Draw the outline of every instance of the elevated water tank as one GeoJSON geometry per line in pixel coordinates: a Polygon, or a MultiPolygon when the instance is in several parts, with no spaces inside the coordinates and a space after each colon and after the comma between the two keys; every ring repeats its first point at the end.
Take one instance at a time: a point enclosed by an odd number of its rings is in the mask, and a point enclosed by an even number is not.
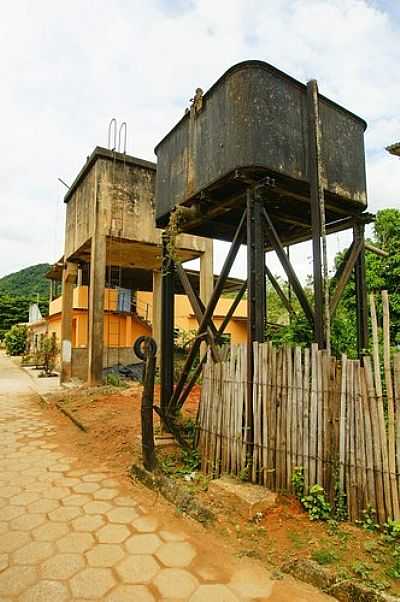
{"type": "MultiPolygon", "coordinates": [[[[159,227],[167,224],[171,210],[180,205],[191,205],[204,202],[208,208],[239,197],[248,183],[270,176],[275,179],[275,187],[271,191],[270,200],[282,213],[307,215],[309,200],[309,130],[306,86],[265,62],[257,61],[246,61],[231,67],[203,96],[199,90],[191,108],[157,146],[155,150],[158,160],[156,179],[156,222],[159,227]]],[[[364,145],[365,121],[327,98],[319,94],[322,172],[328,221],[344,215],[354,215],[363,211],[367,206],[364,145]]],[[[216,232],[204,225],[196,233],[218,236],[216,232]]]]}

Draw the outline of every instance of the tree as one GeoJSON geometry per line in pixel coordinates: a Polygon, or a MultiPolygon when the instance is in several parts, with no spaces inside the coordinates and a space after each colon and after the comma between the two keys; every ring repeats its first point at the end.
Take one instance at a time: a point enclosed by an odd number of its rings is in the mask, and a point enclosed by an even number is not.
{"type": "Polygon", "coordinates": [[[14,325],[5,335],[4,340],[6,348],[7,353],[12,356],[22,355],[25,351],[26,347],[27,335],[27,330],[26,326],[22,325],[14,325]]]}
{"type": "MultiPolygon", "coordinates": [[[[29,305],[32,303],[37,301],[37,297],[5,294],[4,295],[0,294],[0,339],[1,341],[5,334],[14,324],[24,323],[28,321],[29,311],[29,305]]],[[[39,305],[42,315],[47,315],[48,311],[48,301],[45,297],[44,298],[39,299],[39,305]]]]}
{"type": "Polygon", "coordinates": [[[373,290],[387,289],[390,297],[391,321],[391,329],[392,341],[399,346],[400,342],[400,211],[396,209],[384,209],[377,213],[374,231],[377,244],[388,253],[388,257],[368,256],[368,268],[369,288],[373,290]]]}
{"type": "Polygon", "coordinates": [[[45,275],[49,270],[51,266],[47,263],[30,266],[15,273],[9,274],[0,278],[0,294],[4,294],[30,297],[38,295],[44,297],[48,295],[49,286],[49,282],[46,278],[45,275]]]}
{"type": "MultiPolygon", "coordinates": [[[[388,290],[390,298],[391,320],[391,335],[393,343],[400,345],[400,211],[396,209],[383,209],[377,213],[373,234],[370,242],[388,253],[388,257],[382,257],[370,252],[366,251],[366,281],[368,293],[375,291],[388,290]]],[[[354,272],[344,291],[331,324],[331,343],[332,353],[338,356],[344,352],[353,358],[357,357],[357,329],[355,287],[354,272]]],[[[274,341],[278,343],[287,343],[305,345],[309,345],[312,340],[312,330],[299,307],[297,300],[293,298],[293,305],[298,315],[285,326],[271,333],[274,341]]],[[[309,277],[305,286],[305,292],[312,304],[312,281],[309,277]]],[[[335,261],[336,267],[342,262],[346,250],[337,254],[335,261]]],[[[278,316],[275,321],[283,323],[279,316],[279,311],[285,312],[282,306],[275,306],[278,316]]],[[[381,314],[380,295],[377,295],[378,314],[381,314]]],[[[332,277],[330,284],[332,293],[336,283],[332,277]]],[[[281,284],[282,288],[287,292],[287,284],[281,284]]]]}
{"type": "MultiPolygon", "coordinates": [[[[388,257],[382,257],[370,252],[366,252],[366,281],[368,293],[377,292],[387,289],[390,297],[391,323],[391,339],[394,344],[400,345],[400,211],[396,209],[384,209],[377,212],[373,235],[370,242],[388,253],[388,257]]],[[[353,274],[344,292],[338,311],[348,322],[348,328],[355,331],[356,319],[355,282],[353,274]]],[[[378,314],[381,314],[380,295],[376,295],[378,314]]],[[[339,253],[336,258],[336,265],[343,257],[344,253],[339,253]]]]}

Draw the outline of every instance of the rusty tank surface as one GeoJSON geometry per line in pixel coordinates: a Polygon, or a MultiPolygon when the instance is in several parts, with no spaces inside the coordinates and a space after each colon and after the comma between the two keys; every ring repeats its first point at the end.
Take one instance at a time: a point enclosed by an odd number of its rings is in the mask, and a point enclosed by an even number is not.
{"type": "MultiPolygon", "coordinates": [[[[156,223],[163,228],[168,222],[170,213],[177,207],[198,205],[205,215],[211,207],[226,206],[230,199],[235,200],[229,212],[226,208],[212,223],[197,221],[193,233],[229,240],[238,216],[235,210],[249,183],[272,178],[273,185],[265,200],[276,213],[286,217],[285,224],[293,222],[292,238],[309,224],[309,131],[307,105],[307,86],[263,61],[246,61],[232,67],[204,94],[198,88],[190,109],[157,146],[155,150],[158,160],[156,182],[156,223]]],[[[319,94],[322,175],[328,223],[346,215],[356,215],[364,211],[367,205],[364,143],[365,121],[327,98],[319,94]]]]}

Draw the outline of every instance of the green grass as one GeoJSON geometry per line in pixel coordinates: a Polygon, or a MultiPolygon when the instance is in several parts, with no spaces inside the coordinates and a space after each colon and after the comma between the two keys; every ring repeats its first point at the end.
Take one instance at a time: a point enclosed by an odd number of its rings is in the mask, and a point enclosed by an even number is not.
{"type": "Polygon", "coordinates": [[[337,555],[332,551],[328,549],[321,548],[312,552],[311,556],[312,560],[316,561],[321,565],[330,565],[335,563],[338,559],[337,555]]]}

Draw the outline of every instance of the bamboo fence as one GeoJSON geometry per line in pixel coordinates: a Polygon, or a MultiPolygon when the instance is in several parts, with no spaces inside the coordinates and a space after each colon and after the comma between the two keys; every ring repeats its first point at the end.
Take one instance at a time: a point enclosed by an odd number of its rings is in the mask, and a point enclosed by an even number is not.
{"type": "Polygon", "coordinates": [[[213,476],[232,474],[263,485],[271,490],[293,492],[292,476],[296,468],[303,467],[305,490],[318,483],[323,487],[333,505],[340,495],[346,497],[349,520],[362,519],[362,513],[370,507],[376,510],[378,522],[383,523],[388,519],[399,519],[400,459],[400,353],[390,354],[389,333],[389,302],[385,290],[382,294],[383,318],[383,365],[380,356],[375,300],[371,297],[371,317],[373,336],[373,354],[360,360],[352,360],[343,355],[339,360],[313,344],[311,349],[286,346],[277,349],[270,342],[254,344],[254,365],[252,409],[253,433],[249,427],[252,421],[248,415],[247,392],[246,345],[232,345],[228,359],[215,364],[210,356],[204,368],[202,392],[198,418],[198,443],[204,472],[213,476]]]}

